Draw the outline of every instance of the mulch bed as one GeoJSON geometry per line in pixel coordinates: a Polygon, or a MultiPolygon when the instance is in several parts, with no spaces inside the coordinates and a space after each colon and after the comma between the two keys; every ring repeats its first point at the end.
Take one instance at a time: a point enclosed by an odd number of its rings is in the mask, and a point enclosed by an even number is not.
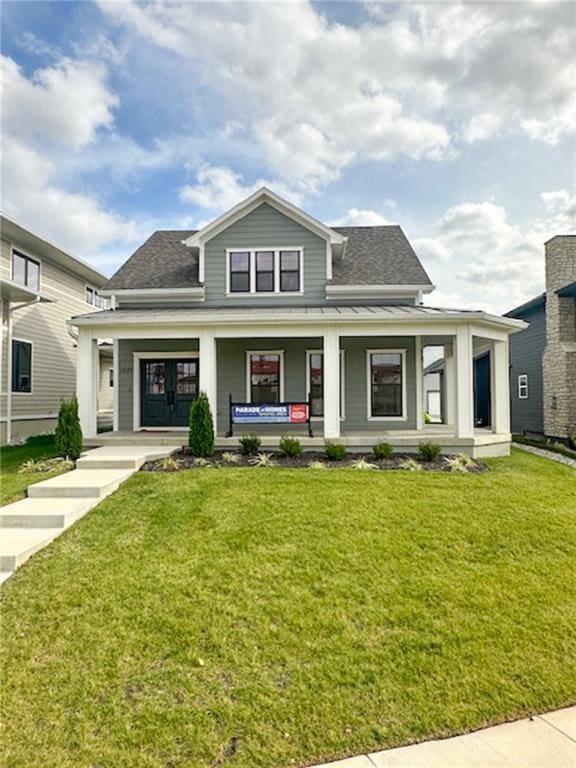
{"type": "MultiPolygon", "coordinates": [[[[271,458],[275,467],[281,468],[308,469],[311,462],[319,461],[327,468],[352,468],[355,462],[361,458],[373,465],[376,470],[403,470],[403,463],[408,459],[417,461],[421,466],[423,471],[432,471],[451,472],[450,468],[443,455],[433,461],[424,461],[414,454],[393,454],[390,458],[383,460],[376,460],[372,453],[348,453],[343,461],[329,461],[323,452],[315,451],[305,451],[298,457],[288,458],[278,451],[271,451],[264,448],[259,452],[268,454],[271,458]]],[[[254,468],[254,461],[257,456],[247,456],[236,452],[238,459],[237,463],[226,462],[223,458],[223,453],[231,453],[231,451],[217,451],[207,460],[208,464],[201,463],[197,464],[197,459],[191,455],[188,449],[183,448],[171,455],[179,464],[178,470],[193,469],[197,470],[209,467],[239,467],[254,468]]],[[[162,460],[155,460],[146,463],[141,467],[141,471],[155,472],[170,471],[176,471],[164,469],[162,460]]],[[[480,473],[487,470],[487,466],[475,460],[475,465],[467,469],[471,473],[480,473]]]]}

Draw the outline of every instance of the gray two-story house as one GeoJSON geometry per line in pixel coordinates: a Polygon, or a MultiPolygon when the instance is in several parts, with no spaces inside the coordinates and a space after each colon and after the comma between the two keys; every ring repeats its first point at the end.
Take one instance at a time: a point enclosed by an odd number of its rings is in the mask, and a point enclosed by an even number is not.
{"type": "Polygon", "coordinates": [[[307,447],[329,439],[340,439],[352,448],[369,446],[378,439],[386,439],[402,450],[414,450],[426,436],[439,441],[445,451],[465,451],[474,455],[502,455],[509,451],[508,335],[524,327],[523,322],[478,311],[430,308],[422,300],[435,287],[399,226],[329,227],[264,187],[198,231],[162,231],[154,233],[111,278],[102,292],[110,298],[112,309],[71,319],[78,332],[80,362],[78,388],[82,429],[88,441],[184,441],[190,404],[202,389],[209,398],[220,445],[232,444],[241,431],[257,431],[270,446],[284,433],[300,434],[307,447]],[[442,424],[425,425],[422,404],[422,350],[427,344],[444,347],[446,398],[442,424]],[[114,432],[97,436],[97,343],[102,338],[112,339],[114,352],[114,432]],[[491,429],[474,429],[473,362],[476,347],[489,345],[492,376],[491,429]]]}

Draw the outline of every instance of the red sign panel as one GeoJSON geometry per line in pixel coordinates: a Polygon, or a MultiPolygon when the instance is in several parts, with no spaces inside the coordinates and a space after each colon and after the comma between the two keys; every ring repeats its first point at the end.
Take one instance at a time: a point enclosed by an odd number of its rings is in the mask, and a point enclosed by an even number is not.
{"type": "Polygon", "coordinates": [[[308,419],[308,405],[303,403],[298,404],[291,404],[289,407],[289,417],[290,423],[306,423],[308,419]]]}

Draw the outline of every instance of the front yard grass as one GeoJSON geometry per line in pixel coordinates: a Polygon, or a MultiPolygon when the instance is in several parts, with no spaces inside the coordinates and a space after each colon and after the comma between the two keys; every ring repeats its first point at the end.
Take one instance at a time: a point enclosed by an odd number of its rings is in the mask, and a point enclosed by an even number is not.
{"type": "Polygon", "coordinates": [[[25,566],[3,586],[2,699],[4,765],[14,768],[108,768],[275,768],[302,766],[433,737],[441,737],[576,702],[576,471],[516,450],[510,458],[490,461],[491,472],[475,475],[337,470],[201,469],[172,474],[140,473],[25,566]]]}
{"type": "Polygon", "coordinates": [[[29,438],[25,444],[16,446],[2,447],[0,454],[0,506],[13,502],[25,497],[27,487],[32,484],[60,474],[61,470],[49,472],[30,473],[22,474],[18,471],[22,463],[30,459],[39,460],[49,459],[57,456],[53,435],[44,435],[29,438]]]}

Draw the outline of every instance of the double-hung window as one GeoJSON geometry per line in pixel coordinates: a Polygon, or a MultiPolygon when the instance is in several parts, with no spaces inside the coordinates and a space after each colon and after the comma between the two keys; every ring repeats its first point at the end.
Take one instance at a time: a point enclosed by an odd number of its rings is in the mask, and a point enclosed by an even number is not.
{"type": "Polygon", "coordinates": [[[38,261],[16,250],[12,250],[12,281],[28,287],[34,290],[38,291],[40,286],[40,265],[38,261]]]}
{"type": "Polygon", "coordinates": [[[14,339],[12,342],[12,391],[18,393],[32,393],[32,343],[14,339]]]}
{"type": "Polygon", "coordinates": [[[528,391],[528,374],[522,374],[518,376],[518,399],[528,399],[529,394],[528,391]]]}
{"type": "MultiPolygon", "coordinates": [[[[307,397],[309,394],[311,401],[311,417],[324,417],[324,356],[322,351],[307,351],[307,397]]],[[[340,351],[340,416],[343,417],[344,393],[344,351],[340,351]]]]}
{"type": "Polygon", "coordinates": [[[100,295],[97,290],[90,286],[86,286],[85,295],[86,304],[87,303],[99,309],[109,309],[110,305],[109,299],[100,295]]]}
{"type": "Polygon", "coordinates": [[[229,250],[227,267],[228,271],[227,286],[227,294],[300,294],[303,289],[302,267],[303,257],[301,248],[283,249],[270,248],[259,250],[229,250]]]}
{"type": "Polygon", "coordinates": [[[248,401],[255,404],[276,404],[281,402],[283,396],[282,377],[282,354],[278,352],[247,352],[248,364],[248,401]]]}
{"type": "Polygon", "coordinates": [[[369,350],[367,365],[368,387],[368,419],[402,419],[406,418],[405,407],[405,350],[369,350]]]}

